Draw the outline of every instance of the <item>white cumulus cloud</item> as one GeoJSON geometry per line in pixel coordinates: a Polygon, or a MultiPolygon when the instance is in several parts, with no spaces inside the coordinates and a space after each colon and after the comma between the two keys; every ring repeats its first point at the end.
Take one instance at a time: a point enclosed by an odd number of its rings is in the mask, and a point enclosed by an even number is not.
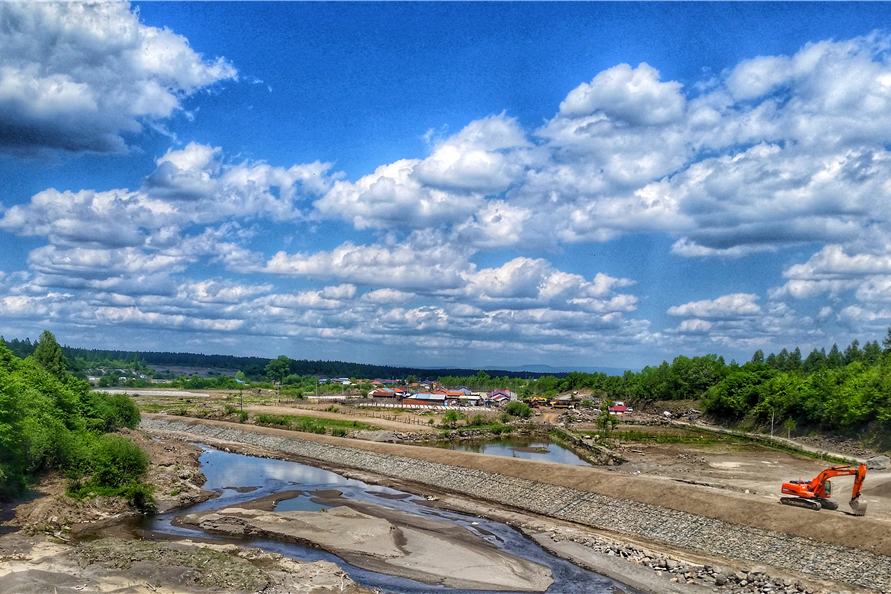
{"type": "Polygon", "coordinates": [[[192,49],[185,38],[168,30],[144,26],[126,2],[73,3],[11,2],[0,5],[0,95],[0,150],[23,155],[36,155],[48,150],[111,152],[123,152],[126,148],[122,134],[139,132],[145,122],[167,117],[180,108],[182,98],[218,81],[236,78],[236,69],[222,57],[207,61],[192,49]]]}

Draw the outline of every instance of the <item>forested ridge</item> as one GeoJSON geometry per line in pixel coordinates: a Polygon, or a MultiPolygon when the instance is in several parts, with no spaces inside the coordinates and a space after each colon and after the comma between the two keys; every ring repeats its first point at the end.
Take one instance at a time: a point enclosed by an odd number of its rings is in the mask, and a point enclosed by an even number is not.
{"type": "MultiPolygon", "coordinates": [[[[187,353],[88,349],[62,346],[62,351],[68,362],[68,370],[74,373],[95,366],[133,367],[142,364],[162,373],[168,367],[186,367],[240,370],[248,377],[256,380],[266,376],[266,367],[272,359],[257,357],[187,353]]],[[[421,378],[435,379],[441,376],[464,376],[477,373],[478,369],[436,369],[396,366],[388,366],[326,360],[291,360],[289,374],[372,379],[377,378],[402,378],[412,375],[421,378]]],[[[27,338],[21,340],[13,338],[6,341],[9,348],[17,357],[24,358],[31,354],[36,347],[37,342],[33,343],[27,338]]],[[[486,371],[493,376],[514,378],[527,377],[539,377],[542,373],[509,371],[493,369],[486,371]]],[[[566,374],[555,374],[560,377],[566,374]]]]}
{"type": "Polygon", "coordinates": [[[607,398],[636,402],[699,399],[704,410],[726,424],[756,425],[772,422],[784,425],[789,429],[816,429],[849,433],[873,430],[876,438],[887,442],[891,423],[891,329],[881,347],[877,341],[869,342],[862,348],[856,340],[844,350],[833,344],[828,353],[824,349],[814,350],[804,359],[799,348],[765,356],[761,350],[756,351],[748,363],[727,362],[715,354],[698,357],[678,356],[671,362],[618,376],[570,373],[563,379],[540,378],[531,391],[549,390],[555,392],[589,389],[607,398]]]}

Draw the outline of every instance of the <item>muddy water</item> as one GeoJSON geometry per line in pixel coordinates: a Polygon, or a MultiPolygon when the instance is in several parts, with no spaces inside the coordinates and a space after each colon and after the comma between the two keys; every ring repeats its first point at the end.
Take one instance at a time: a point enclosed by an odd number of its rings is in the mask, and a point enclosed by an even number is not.
{"type": "Polygon", "coordinates": [[[435,446],[448,449],[525,459],[537,460],[571,465],[588,466],[589,464],[580,458],[576,454],[557,443],[546,439],[539,438],[533,439],[508,438],[506,439],[440,444],[435,446]]]}
{"type": "Polygon", "coordinates": [[[362,586],[394,594],[421,594],[431,592],[447,594],[469,594],[482,592],[460,590],[434,586],[357,568],[324,551],[292,544],[261,540],[241,541],[227,539],[172,525],[175,516],[223,507],[284,491],[301,491],[300,496],[278,502],[276,511],[298,510],[319,511],[323,506],[313,501],[314,491],[339,491],[343,499],[361,500],[419,515],[431,516],[464,526],[504,550],[550,567],[555,581],[547,594],[612,594],[618,592],[632,593],[636,591],[602,576],[585,570],[549,554],[519,532],[509,526],[484,519],[428,507],[417,496],[343,477],[334,473],[297,463],[249,457],[206,448],[200,459],[207,482],[203,488],[220,493],[220,497],[188,508],[144,519],[141,528],[166,534],[227,541],[260,548],[303,561],[327,560],[337,564],[362,586]]]}

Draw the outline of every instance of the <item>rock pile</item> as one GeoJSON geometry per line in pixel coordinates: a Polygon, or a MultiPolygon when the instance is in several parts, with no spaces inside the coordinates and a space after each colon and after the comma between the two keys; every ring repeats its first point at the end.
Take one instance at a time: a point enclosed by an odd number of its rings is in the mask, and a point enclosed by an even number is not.
{"type": "Polygon", "coordinates": [[[804,436],[795,438],[795,441],[810,446],[818,448],[825,451],[838,453],[857,458],[868,458],[876,455],[876,452],[863,447],[854,439],[842,436],[830,436],[817,435],[813,436],[804,436]]]}

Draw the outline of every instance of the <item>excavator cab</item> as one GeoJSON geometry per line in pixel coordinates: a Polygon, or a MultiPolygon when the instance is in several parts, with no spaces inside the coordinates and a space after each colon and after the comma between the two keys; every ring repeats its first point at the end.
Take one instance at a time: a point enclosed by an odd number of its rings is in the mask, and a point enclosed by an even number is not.
{"type": "Polygon", "coordinates": [[[831,481],[827,479],[823,483],[823,489],[824,497],[827,498],[831,497],[832,493],[832,486],[831,481]]]}

